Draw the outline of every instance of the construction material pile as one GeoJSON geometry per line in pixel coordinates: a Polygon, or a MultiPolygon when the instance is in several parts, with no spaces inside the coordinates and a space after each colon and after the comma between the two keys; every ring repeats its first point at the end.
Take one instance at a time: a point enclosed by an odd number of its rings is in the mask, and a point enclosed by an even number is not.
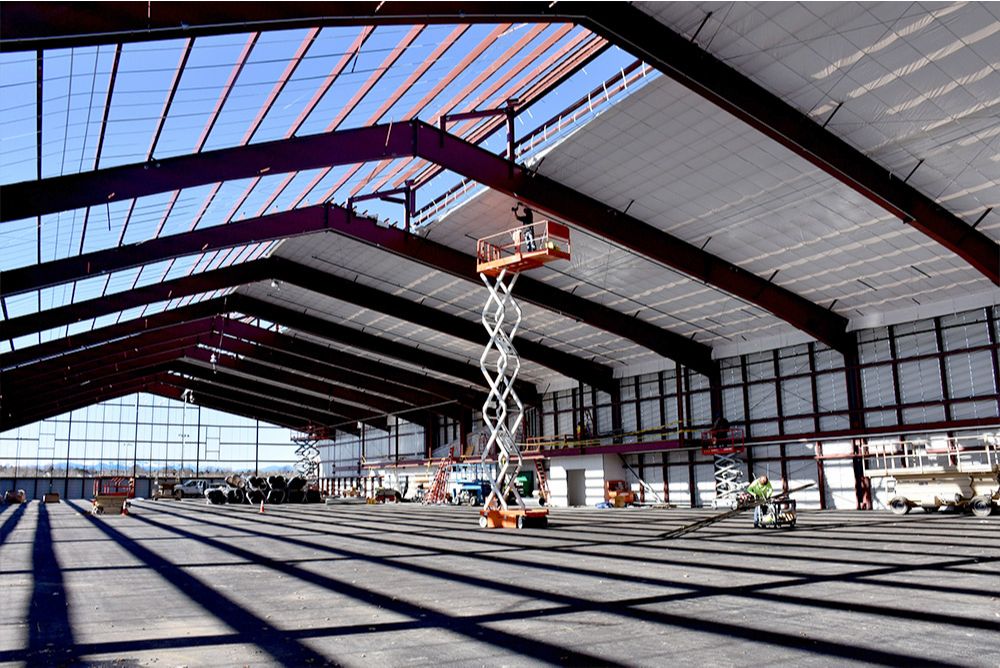
{"type": "Polygon", "coordinates": [[[319,490],[309,484],[305,477],[298,476],[288,479],[280,475],[266,477],[250,476],[246,478],[239,476],[231,476],[226,479],[226,485],[206,490],[205,495],[208,502],[215,505],[230,504],[283,504],[320,503],[322,499],[319,490]]]}

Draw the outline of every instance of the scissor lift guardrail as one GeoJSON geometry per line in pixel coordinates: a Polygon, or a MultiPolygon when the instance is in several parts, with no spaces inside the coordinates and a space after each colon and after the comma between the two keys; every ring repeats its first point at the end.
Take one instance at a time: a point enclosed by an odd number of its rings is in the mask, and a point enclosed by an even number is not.
{"type": "Polygon", "coordinates": [[[983,434],[975,437],[952,437],[923,440],[876,442],[866,444],[863,449],[863,471],[867,477],[886,478],[886,490],[891,496],[888,502],[889,508],[897,514],[904,514],[917,505],[932,511],[945,506],[968,507],[978,516],[990,515],[995,501],[1000,501],[1000,434],[983,434]]]}

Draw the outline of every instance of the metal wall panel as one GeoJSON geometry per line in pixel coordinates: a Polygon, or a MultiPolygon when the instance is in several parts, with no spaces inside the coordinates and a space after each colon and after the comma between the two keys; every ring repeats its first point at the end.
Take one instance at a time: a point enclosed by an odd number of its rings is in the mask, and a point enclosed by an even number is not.
{"type": "Polygon", "coordinates": [[[890,365],[874,366],[861,369],[861,376],[864,406],[868,407],[889,406],[896,403],[893,385],[892,369],[890,365]]]}
{"type": "Polygon", "coordinates": [[[998,392],[995,383],[991,355],[989,351],[979,351],[970,353],[956,353],[949,355],[945,358],[946,371],[949,385],[949,394],[952,399],[981,396],[994,395],[998,392]]]}
{"type": "Polygon", "coordinates": [[[813,413],[813,405],[812,386],[809,378],[803,377],[782,380],[781,383],[783,416],[791,416],[809,414],[813,413]]]}
{"type": "Polygon", "coordinates": [[[723,403],[723,412],[726,418],[732,423],[742,422],[744,418],[744,408],[743,393],[740,387],[724,388],[722,393],[723,403]]]}
{"type": "Polygon", "coordinates": [[[940,401],[943,397],[941,383],[940,365],[938,359],[932,358],[905,362],[901,362],[898,366],[898,371],[902,403],[907,404],[928,401],[940,401]]]}

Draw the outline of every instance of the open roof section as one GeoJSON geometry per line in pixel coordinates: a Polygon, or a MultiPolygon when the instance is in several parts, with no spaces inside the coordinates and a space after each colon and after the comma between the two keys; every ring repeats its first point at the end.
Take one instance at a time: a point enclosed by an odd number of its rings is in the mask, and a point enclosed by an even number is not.
{"type": "MultiPolygon", "coordinates": [[[[464,110],[493,94],[504,97],[518,95],[529,105],[553,91],[568,76],[606,49],[606,41],[572,25],[539,26],[528,31],[505,22],[492,26],[411,24],[406,26],[297,27],[287,30],[185,37],[148,44],[126,43],[120,50],[114,83],[109,76],[116,48],[99,46],[43,52],[50,65],[43,76],[42,161],[35,159],[35,103],[15,105],[2,109],[4,128],[23,124],[30,141],[5,143],[3,180],[10,181],[44,167],[42,176],[86,169],[89,161],[108,166],[138,159],[154,164],[156,158],[337,127],[418,114],[431,115],[458,105],[464,110]],[[93,136],[99,126],[114,141],[97,156],[93,136]]],[[[291,204],[315,173],[304,173],[280,197],[284,176],[257,175],[238,182],[222,182],[48,216],[3,230],[11,249],[24,248],[4,255],[1,269],[58,259],[224,223],[291,204]]],[[[101,279],[0,299],[6,320],[102,295],[244,262],[268,254],[274,244],[250,243],[106,275],[101,279]]],[[[9,90],[35,95],[35,55],[6,54],[0,61],[9,90]]],[[[210,295],[196,295],[169,301],[155,308],[173,308],[210,295]]],[[[343,183],[345,191],[365,179],[361,173],[343,183]]],[[[354,167],[349,164],[326,179],[338,180],[354,167]]],[[[62,335],[104,323],[75,324],[62,335]]],[[[0,342],[0,350],[34,341],[0,342]]],[[[40,336],[38,342],[61,334],[54,329],[40,336]]],[[[598,74],[618,67],[610,62],[597,68],[598,74]]]]}
{"type": "Polygon", "coordinates": [[[107,17],[85,4],[72,9],[62,6],[33,14],[27,3],[11,3],[15,11],[5,10],[3,28],[8,39],[2,48],[23,50],[47,46],[156,39],[198,33],[232,32],[239,26],[260,22],[272,29],[308,23],[326,25],[468,22],[525,21],[571,21],[581,24],[650,61],[667,74],[790,149],[959,255],[996,284],[1000,284],[1000,263],[995,242],[789,104],[658,21],[631,5],[615,3],[534,2],[486,3],[383,3],[379,2],[327,7],[320,18],[308,5],[209,7],[196,10],[166,3],[155,16],[137,4],[107,17]]]}

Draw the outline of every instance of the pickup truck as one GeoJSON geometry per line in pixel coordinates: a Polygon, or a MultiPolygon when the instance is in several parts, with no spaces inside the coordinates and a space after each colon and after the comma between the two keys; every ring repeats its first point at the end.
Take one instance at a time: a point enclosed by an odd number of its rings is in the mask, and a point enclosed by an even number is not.
{"type": "Polygon", "coordinates": [[[174,498],[179,500],[184,498],[193,497],[202,498],[206,490],[210,486],[208,480],[197,479],[192,480],[188,480],[174,487],[173,492],[174,498]]]}

